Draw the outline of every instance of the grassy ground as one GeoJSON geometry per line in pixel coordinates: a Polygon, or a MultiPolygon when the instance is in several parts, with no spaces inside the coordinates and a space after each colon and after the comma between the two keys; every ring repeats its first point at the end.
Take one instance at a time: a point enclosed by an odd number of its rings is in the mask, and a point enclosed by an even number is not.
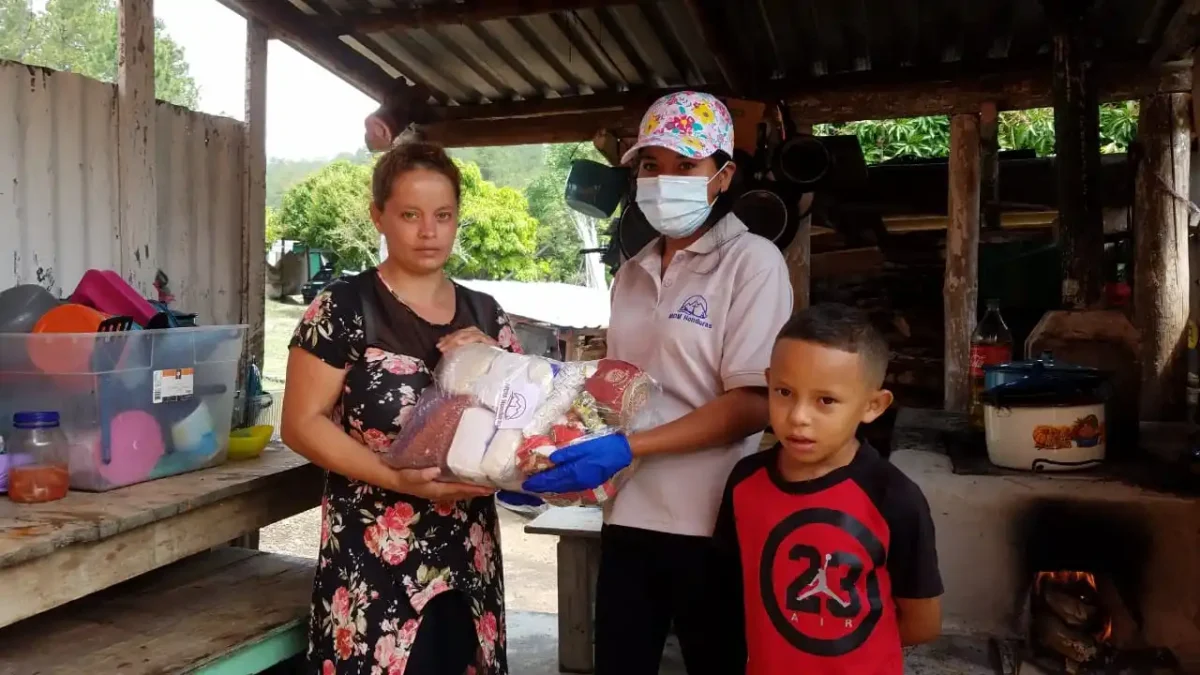
{"type": "Polygon", "coordinates": [[[306,307],[301,304],[291,304],[267,299],[265,309],[264,380],[264,387],[269,390],[282,387],[286,371],[288,344],[294,330],[306,307]]]}

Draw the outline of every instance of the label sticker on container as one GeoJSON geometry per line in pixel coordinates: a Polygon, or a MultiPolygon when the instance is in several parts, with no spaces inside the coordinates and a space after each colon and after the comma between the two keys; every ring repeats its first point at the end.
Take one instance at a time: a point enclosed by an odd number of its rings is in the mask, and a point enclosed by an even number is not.
{"type": "Polygon", "coordinates": [[[526,377],[519,377],[505,385],[497,402],[497,413],[496,426],[500,429],[523,429],[532,419],[540,403],[541,388],[526,377]]]}
{"type": "Polygon", "coordinates": [[[166,369],[153,372],[153,404],[180,402],[191,399],[194,392],[194,368],[182,368],[180,369],[166,369]]]}

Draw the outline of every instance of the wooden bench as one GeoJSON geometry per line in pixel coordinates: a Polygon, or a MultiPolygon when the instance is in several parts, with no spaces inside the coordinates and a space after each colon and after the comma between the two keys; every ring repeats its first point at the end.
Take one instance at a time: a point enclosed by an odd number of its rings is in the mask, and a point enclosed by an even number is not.
{"type": "Polygon", "coordinates": [[[81,673],[120,673],[124,675],[251,675],[305,651],[307,644],[307,620],[316,561],[229,547],[203,553],[0,630],[0,675],[75,675],[81,673]]]}
{"type": "Polygon", "coordinates": [[[524,527],[526,533],[554,535],[560,537],[557,548],[558,600],[558,646],[560,671],[574,673],[591,673],[594,669],[593,645],[594,641],[593,612],[596,578],[598,572],[600,548],[601,509],[593,507],[550,508],[524,527]]]}

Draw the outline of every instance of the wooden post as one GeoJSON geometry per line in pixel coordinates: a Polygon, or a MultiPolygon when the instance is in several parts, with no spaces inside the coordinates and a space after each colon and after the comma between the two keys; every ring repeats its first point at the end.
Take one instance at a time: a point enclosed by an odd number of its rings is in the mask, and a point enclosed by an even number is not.
{"type": "Polygon", "coordinates": [[[1103,227],[1098,188],[1100,154],[1099,129],[1099,99],[1087,45],[1088,38],[1079,16],[1062,13],[1054,17],[1061,31],[1053,40],[1053,91],[1055,118],[1057,180],[1060,219],[1058,232],[1062,264],[1062,301],[1064,309],[1079,310],[1099,305],[1102,295],[1103,271],[1103,227]]]}
{"type": "Polygon", "coordinates": [[[266,83],[268,44],[268,27],[258,20],[248,20],[247,25],[245,86],[245,142],[243,172],[242,304],[241,309],[242,322],[250,325],[246,348],[249,359],[261,366],[264,348],[265,248],[265,184],[266,162],[265,139],[266,115],[266,83]]]}
{"type": "MultiPolygon", "coordinates": [[[[793,314],[808,307],[811,302],[811,226],[812,218],[810,213],[802,219],[792,241],[784,252],[785,259],[789,272],[789,276],[793,291],[793,314]]],[[[802,196],[797,207],[799,213],[810,211],[815,197],[811,192],[802,196]]],[[[811,134],[813,129],[812,124],[797,124],[797,131],[802,134],[811,134]]]]}
{"type": "Polygon", "coordinates": [[[157,269],[157,196],[155,170],[156,127],[155,122],[155,65],[153,0],[120,0],[118,7],[118,25],[119,33],[117,87],[118,147],[118,183],[119,205],[118,232],[121,275],[143,295],[155,297],[153,284],[157,269]]]}
{"type": "Polygon", "coordinates": [[[973,114],[959,114],[951,118],[950,136],[948,220],[944,285],[944,406],[947,411],[966,412],[970,401],[970,341],[976,318],[978,278],[978,246],[980,231],[981,150],[980,145],[980,117],[973,114]]]}
{"type": "Polygon", "coordinates": [[[999,230],[1001,226],[1001,216],[999,182],[1000,165],[999,160],[999,142],[998,135],[999,129],[998,108],[994,102],[988,102],[981,107],[980,118],[980,129],[982,158],[981,165],[981,200],[983,204],[983,228],[991,230],[999,230]]]}
{"type": "Polygon", "coordinates": [[[1182,93],[1148,97],[1142,100],[1138,134],[1141,156],[1136,175],[1134,222],[1135,246],[1134,303],[1142,347],[1142,375],[1139,411],[1140,419],[1150,421],[1180,421],[1185,410],[1187,325],[1190,302],[1188,242],[1190,162],[1190,96],[1182,93]]]}

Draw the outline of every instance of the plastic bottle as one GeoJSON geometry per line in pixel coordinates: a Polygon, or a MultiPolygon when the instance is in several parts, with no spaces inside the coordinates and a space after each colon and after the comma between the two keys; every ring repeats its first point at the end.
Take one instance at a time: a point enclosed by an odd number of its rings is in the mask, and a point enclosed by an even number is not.
{"type": "Polygon", "coordinates": [[[1012,334],[1001,316],[998,300],[990,299],[987,303],[987,309],[985,315],[977,325],[971,339],[970,360],[971,396],[969,412],[971,428],[982,430],[984,425],[983,408],[980,395],[984,392],[985,374],[984,366],[1005,363],[1012,361],[1012,334]]]}
{"type": "Polygon", "coordinates": [[[31,503],[52,501],[65,497],[69,487],[69,447],[67,439],[60,429],[58,412],[17,412],[13,418],[13,432],[8,439],[9,473],[9,497],[13,502],[31,503]]]}

